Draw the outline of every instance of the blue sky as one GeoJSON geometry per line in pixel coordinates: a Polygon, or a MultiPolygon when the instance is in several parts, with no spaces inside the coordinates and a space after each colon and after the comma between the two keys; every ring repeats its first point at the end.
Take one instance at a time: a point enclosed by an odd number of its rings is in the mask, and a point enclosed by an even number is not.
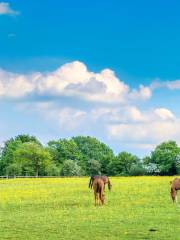
{"type": "Polygon", "coordinates": [[[82,134],[94,136],[111,146],[116,153],[125,150],[129,151],[140,156],[147,154],[159,143],[174,138],[180,145],[180,111],[178,106],[180,86],[179,58],[180,54],[180,20],[179,11],[180,5],[179,1],[144,1],[96,0],[88,1],[43,0],[33,1],[14,0],[0,3],[0,83],[1,113],[0,126],[1,134],[0,139],[1,143],[9,137],[22,133],[34,134],[46,143],[49,139],[74,136],[82,134]]]}

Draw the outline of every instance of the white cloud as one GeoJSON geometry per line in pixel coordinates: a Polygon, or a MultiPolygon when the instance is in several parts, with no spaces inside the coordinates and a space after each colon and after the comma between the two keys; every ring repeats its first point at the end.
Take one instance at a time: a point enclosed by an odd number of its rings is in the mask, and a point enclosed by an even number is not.
{"type": "Polygon", "coordinates": [[[159,143],[166,140],[173,139],[180,143],[180,121],[169,109],[163,108],[158,108],[145,111],[142,111],[135,106],[128,105],[126,106],[120,106],[102,107],[100,104],[99,107],[92,106],[91,108],[87,109],[81,106],[77,107],[64,106],[62,104],[56,104],[53,102],[44,102],[40,103],[35,103],[30,107],[25,106],[25,109],[32,109],[42,114],[50,123],[59,127],[60,131],[65,131],[74,134],[72,133],[84,134],[84,128],[87,134],[96,136],[98,130],[100,130],[104,137],[112,141],[120,142],[127,145],[141,149],[149,149],[159,143]]]}
{"type": "Polygon", "coordinates": [[[158,78],[156,81],[152,82],[151,86],[150,84],[150,89],[153,90],[155,89],[166,88],[170,90],[176,90],[180,89],[180,81],[179,79],[175,80],[167,81],[160,81],[158,78]]]}
{"type": "Polygon", "coordinates": [[[7,2],[0,2],[0,15],[18,15],[19,13],[19,12],[14,10],[11,8],[9,3],[7,2]]]}
{"type": "Polygon", "coordinates": [[[175,119],[175,117],[173,113],[169,110],[164,108],[158,108],[154,110],[154,113],[163,120],[168,120],[175,119]]]}
{"type": "Polygon", "coordinates": [[[133,90],[130,94],[131,98],[136,100],[137,99],[144,100],[148,99],[152,96],[152,92],[150,87],[146,87],[142,85],[140,85],[139,90],[133,90]]]}
{"type": "Polygon", "coordinates": [[[180,89],[180,80],[176,80],[174,81],[168,81],[165,83],[166,87],[170,89],[170,90],[179,89],[180,89]]]}
{"type": "Polygon", "coordinates": [[[53,72],[43,73],[36,72],[32,74],[25,75],[12,73],[1,70],[0,73],[0,97],[18,97],[20,98],[29,94],[34,94],[42,96],[44,95],[53,96],[68,96],[73,97],[80,98],[84,100],[94,102],[117,103],[126,103],[132,100],[145,100],[151,97],[151,92],[148,87],[140,86],[139,90],[131,90],[128,85],[127,85],[119,79],[118,79],[113,71],[109,69],[105,69],[98,73],[88,71],[86,65],[78,61],[74,61],[63,65],[53,72]]]}
{"type": "Polygon", "coordinates": [[[58,111],[58,122],[61,128],[64,128],[69,130],[70,131],[74,129],[75,129],[80,126],[86,115],[86,112],[81,110],[77,110],[72,108],[66,107],[68,108],[63,108],[63,109],[58,111]]]}
{"type": "Polygon", "coordinates": [[[108,134],[112,139],[116,139],[120,141],[128,142],[134,144],[134,143],[143,144],[156,144],[169,139],[174,139],[180,143],[180,119],[176,118],[173,113],[169,110],[164,108],[158,108],[153,110],[145,112],[139,112],[138,116],[140,116],[139,119],[133,118],[134,115],[129,115],[129,119],[126,119],[126,122],[115,123],[111,123],[107,125],[108,134]]]}
{"type": "Polygon", "coordinates": [[[30,80],[29,82],[28,79],[28,77],[24,75],[22,75],[11,73],[5,71],[0,69],[0,97],[3,98],[3,97],[8,98],[6,97],[18,98],[22,97],[33,91],[34,87],[30,80]]]}
{"type": "Polygon", "coordinates": [[[180,130],[180,120],[173,122],[170,121],[164,122],[159,121],[150,123],[143,123],[131,124],[133,123],[127,124],[112,125],[108,126],[108,132],[112,138],[113,138],[126,142],[138,142],[142,143],[143,142],[147,144],[148,143],[156,143],[156,144],[167,140],[174,139],[180,142],[180,136],[179,138],[180,130]]]}
{"type": "Polygon", "coordinates": [[[149,87],[140,85],[138,89],[132,89],[125,83],[118,78],[113,71],[109,69],[105,69],[97,73],[89,71],[84,63],[77,61],[61,65],[57,70],[50,72],[35,72],[31,74],[18,74],[0,70],[0,98],[3,99],[9,98],[23,100],[17,102],[23,104],[19,106],[19,111],[34,111],[41,115],[43,120],[48,121],[50,126],[60,132],[68,132],[72,135],[81,134],[93,135],[97,137],[98,134],[105,139],[130,146],[142,149],[149,149],[159,143],[166,140],[173,139],[180,143],[180,119],[166,107],[159,107],[147,109],[143,106],[143,112],[138,106],[144,101],[152,97],[152,91],[157,88],[166,87],[170,89],[178,88],[178,82],[157,82],[150,85],[149,87]],[[29,103],[24,105],[24,100],[29,103]]]}
{"type": "Polygon", "coordinates": [[[101,119],[101,121],[103,121],[107,123],[119,123],[134,122],[145,121],[145,118],[138,108],[134,106],[121,106],[117,107],[117,106],[115,107],[101,107],[93,109],[91,113],[93,113],[92,114],[93,119],[101,119]]]}
{"type": "Polygon", "coordinates": [[[85,110],[82,110],[77,108],[73,108],[69,106],[62,106],[61,104],[57,104],[52,101],[49,102],[37,102],[18,104],[18,105],[17,109],[21,111],[35,112],[40,113],[43,117],[53,125],[64,131],[65,129],[68,133],[69,132],[76,129],[81,126],[83,121],[85,120],[87,113],[85,110]]]}

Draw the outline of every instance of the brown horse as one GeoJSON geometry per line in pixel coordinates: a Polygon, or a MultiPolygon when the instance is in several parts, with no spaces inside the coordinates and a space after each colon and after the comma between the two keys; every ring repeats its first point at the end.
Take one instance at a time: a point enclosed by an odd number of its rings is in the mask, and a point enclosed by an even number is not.
{"type": "Polygon", "coordinates": [[[108,177],[106,176],[99,176],[95,175],[97,176],[91,176],[89,183],[89,188],[92,188],[94,180],[98,178],[102,179],[104,183],[104,190],[105,188],[105,184],[108,184],[108,188],[111,192],[112,186],[112,185],[108,177]]]}
{"type": "Polygon", "coordinates": [[[101,205],[99,204],[103,205],[104,203],[105,196],[104,195],[104,185],[105,187],[104,181],[100,178],[96,178],[93,182],[94,195],[95,199],[95,207],[97,204],[101,205]]]}
{"type": "Polygon", "coordinates": [[[175,202],[176,201],[177,203],[177,191],[180,190],[180,178],[176,178],[172,181],[170,181],[171,187],[171,192],[170,192],[173,202],[175,202]]]}

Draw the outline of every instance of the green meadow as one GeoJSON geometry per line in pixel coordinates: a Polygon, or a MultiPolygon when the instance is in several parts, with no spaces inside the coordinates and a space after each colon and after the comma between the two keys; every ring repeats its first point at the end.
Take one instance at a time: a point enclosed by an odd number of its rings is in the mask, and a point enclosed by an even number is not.
{"type": "Polygon", "coordinates": [[[173,177],[119,177],[115,178],[110,178],[113,186],[112,191],[105,190],[105,206],[94,206],[94,200],[93,191],[88,188],[89,178],[54,178],[32,179],[8,179],[0,180],[0,239],[19,240],[40,240],[44,239],[51,240],[61,239],[74,240],[84,239],[91,240],[103,240],[107,239],[116,240],[146,239],[165,240],[180,240],[180,205],[173,204],[169,194],[170,190],[169,182],[173,177]]]}

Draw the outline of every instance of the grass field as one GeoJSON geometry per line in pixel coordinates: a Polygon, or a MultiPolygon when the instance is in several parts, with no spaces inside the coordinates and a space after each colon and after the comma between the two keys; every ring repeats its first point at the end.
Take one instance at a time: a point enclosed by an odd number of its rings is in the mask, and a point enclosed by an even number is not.
{"type": "Polygon", "coordinates": [[[169,181],[173,178],[167,177],[122,177],[120,178],[111,178],[113,188],[111,193],[106,188],[106,201],[103,207],[95,207],[92,190],[88,190],[88,178],[27,179],[18,179],[0,180],[0,239],[25,240],[49,239],[53,240],[60,239],[74,239],[102,240],[107,239],[116,240],[145,239],[180,240],[180,205],[172,204],[169,194],[169,181]]]}

